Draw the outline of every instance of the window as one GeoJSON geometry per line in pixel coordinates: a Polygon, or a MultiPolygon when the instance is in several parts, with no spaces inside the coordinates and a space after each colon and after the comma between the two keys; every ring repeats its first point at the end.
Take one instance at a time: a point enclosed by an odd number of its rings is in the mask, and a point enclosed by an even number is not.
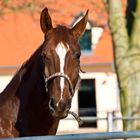
{"type": "Polygon", "coordinates": [[[91,42],[92,36],[92,34],[91,29],[86,29],[84,34],[80,39],[79,43],[80,43],[82,53],[86,54],[84,53],[90,53],[92,49],[92,42],[91,44],[92,40],[91,42]]]}
{"type": "MultiPolygon", "coordinates": [[[[79,43],[80,43],[82,53],[85,54],[91,54],[92,52],[92,28],[93,26],[91,21],[89,19],[86,26],[86,29],[83,36],[81,38],[79,43]]],[[[72,20],[71,26],[74,26],[85,14],[82,12],[81,12],[75,16],[73,22],[72,20]]]]}
{"type": "MultiPolygon", "coordinates": [[[[96,106],[95,91],[95,79],[86,79],[81,81],[81,85],[78,96],[78,97],[79,113],[80,117],[90,117],[94,116],[92,117],[96,116],[96,106]]],[[[82,126],[79,127],[97,127],[97,126],[96,122],[84,122],[82,126]]]]}

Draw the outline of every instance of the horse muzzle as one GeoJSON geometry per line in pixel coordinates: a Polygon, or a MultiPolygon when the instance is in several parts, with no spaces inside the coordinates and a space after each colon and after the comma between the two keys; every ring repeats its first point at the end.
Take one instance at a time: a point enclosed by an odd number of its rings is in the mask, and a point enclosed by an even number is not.
{"type": "Polygon", "coordinates": [[[68,112],[69,112],[71,106],[69,102],[68,104],[68,101],[65,101],[61,100],[57,103],[55,103],[55,101],[52,97],[49,103],[49,107],[53,116],[58,118],[61,119],[66,118],[68,116],[68,112]]]}

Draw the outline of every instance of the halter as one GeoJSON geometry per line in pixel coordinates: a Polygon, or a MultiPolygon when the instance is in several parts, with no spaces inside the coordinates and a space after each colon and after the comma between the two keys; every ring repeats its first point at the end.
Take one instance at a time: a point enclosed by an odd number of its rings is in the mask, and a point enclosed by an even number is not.
{"type": "Polygon", "coordinates": [[[51,75],[48,77],[44,76],[45,82],[46,93],[47,91],[48,93],[48,81],[50,81],[50,80],[55,78],[58,77],[64,77],[68,82],[71,94],[72,95],[74,95],[75,91],[79,88],[79,86],[81,79],[79,75],[79,77],[76,85],[74,89],[71,81],[69,77],[69,76],[64,73],[58,72],[59,73],[55,73],[51,75]]]}

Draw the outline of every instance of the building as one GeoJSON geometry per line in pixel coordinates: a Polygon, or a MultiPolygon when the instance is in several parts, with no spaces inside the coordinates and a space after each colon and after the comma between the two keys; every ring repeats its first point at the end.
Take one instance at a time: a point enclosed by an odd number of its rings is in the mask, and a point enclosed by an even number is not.
{"type": "MultiPolygon", "coordinates": [[[[0,91],[2,91],[16,71],[24,61],[28,59],[29,57],[34,51],[43,41],[43,35],[40,29],[39,23],[39,19],[40,11],[42,5],[47,5],[53,20],[54,26],[57,24],[61,24],[73,26],[74,23],[84,14],[87,9],[89,9],[89,20],[87,26],[84,37],[80,41],[82,48],[81,67],[83,71],[86,71],[86,73],[81,73],[82,82],[81,87],[79,91],[75,96],[73,102],[72,110],[78,113],[82,116],[106,117],[108,112],[114,111],[116,116],[120,116],[120,107],[118,89],[116,75],[114,71],[113,56],[112,42],[109,28],[107,23],[108,21],[108,16],[106,11],[105,6],[102,0],[99,0],[97,4],[95,0],[89,0],[85,1],[81,0],[77,1],[71,0],[71,5],[68,0],[51,0],[53,1],[48,0],[40,2],[37,0],[33,2],[28,1],[19,2],[16,0],[14,0],[13,3],[5,3],[5,5],[1,2],[4,13],[1,13],[0,22],[0,87],[0,91]],[[10,5],[18,10],[13,11],[13,10],[7,7],[10,5]],[[34,9],[31,7],[34,6],[34,9]]],[[[81,127],[79,127],[76,121],[71,119],[73,117],[69,116],[70,119],[62,120],[59,127],[59,133],[67,133],[91,131],[106,131],[107,127],[106,121],[99,121],[90,123],[86,123],[81,127]],[[62,125],[65,123],[67,125],[62,125]]],[[[121,123],[117,123],[115,130],[121,130],[121,123]]]]}

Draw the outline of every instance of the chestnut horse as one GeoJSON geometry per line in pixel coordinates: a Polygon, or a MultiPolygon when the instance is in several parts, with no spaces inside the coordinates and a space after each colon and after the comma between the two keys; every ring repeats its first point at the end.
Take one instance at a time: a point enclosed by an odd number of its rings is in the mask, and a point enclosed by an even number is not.
{"type": "Polygon", "coordinates": [[[17,72],[11,81],[0,95],[0,137],[18,137],[29,136],[52,135],[56,133],[60,119],[66,118],[68,114],[71,107],[72,98],[74,94],[75,89],[79,79],[80,61],[80,57],[81,53],[80,48],[78,41],[79,38],[83,33],[86,27],[88,11],[85,15],[74,27],[70,28],[63,26],[59,25],[53,29],[51,18],[46,7],[41,13],[40,22],[41,28],[44,34],[44,42],[33,54],[21,67],[17,72]]]}

